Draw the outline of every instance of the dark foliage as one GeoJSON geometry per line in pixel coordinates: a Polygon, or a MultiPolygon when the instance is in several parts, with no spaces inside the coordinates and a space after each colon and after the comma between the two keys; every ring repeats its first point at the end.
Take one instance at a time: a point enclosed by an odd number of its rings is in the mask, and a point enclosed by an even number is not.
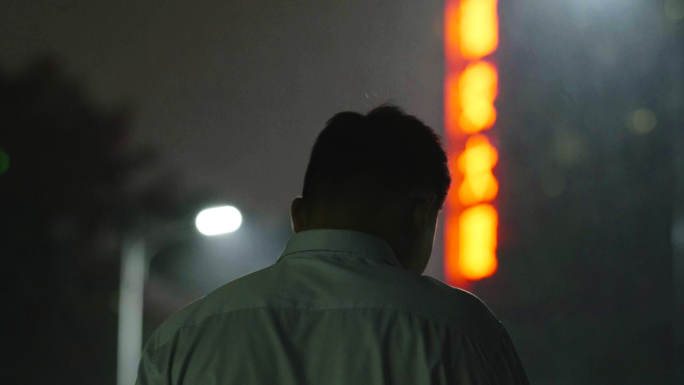
{"type": "Polygon", "coordinates": [[[172,193],[174,180],[166,177],[139,192],[130,192],[126,185],[135,172],[154,163],[155,155],[150,149],[132,151],[127,148],[130,114],[126,109],[108,111],[87,101],[80,88],[63,73],[53,61],[42,60],[16,76],[0,75],[0,145],[10,164],[0,176],[0,269],[4,276],[2,347],[0,383],[101,384],[114,383],[116,370],[117,302],[120,239],[123,231],[141,218],[161,218],[176,215],[177,199],[172,193]],[[102,378],[102,374],[111,374],[111,378],[102,378]]]}

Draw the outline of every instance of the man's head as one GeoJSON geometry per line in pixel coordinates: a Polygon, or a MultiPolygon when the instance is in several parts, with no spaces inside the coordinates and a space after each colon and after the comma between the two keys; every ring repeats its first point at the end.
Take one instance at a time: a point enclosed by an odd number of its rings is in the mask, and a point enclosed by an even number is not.
{"type": "Polygon", "coordinates": [[[364,115],[352,112],[340,112],[329,120],[313,146],[305,176],[302,196],[294,199],[291,207],[292,223],[294,232],[316,229],[345,229],[363,232],[380,237],[388,243],[404,268],[422,273],[430,257],[434,240],[438,213],[442,209],[451,181],[446,155],[440,137],[430,128],[416,118],[406,114],[395,106],[381,106],[364,115]]]}

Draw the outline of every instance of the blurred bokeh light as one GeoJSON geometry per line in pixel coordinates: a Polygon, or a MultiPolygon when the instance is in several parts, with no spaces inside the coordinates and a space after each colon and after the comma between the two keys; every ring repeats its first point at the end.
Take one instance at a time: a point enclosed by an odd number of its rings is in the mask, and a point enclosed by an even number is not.
{"type": "Polygon", "coordinates": [[[460,235],[459,266],[459,270],[466,279],[473,280],[478,280],[492,275],[496,271],[497,265],[496,253],[497,233],[497,212],[491,205],[485,204],[481,204],[469,208],[461,213],[459,226],[461,230],[460,235]]]}
{"type": "Polygon", "coordinates": [[[631,128],[634,133],[640,135],[648,134],[655,129],[657,123],[657,119],[654,113],[650,110],[645,108],[641,108],[633,112],[631,118],[631,128]]]}
{"type": "Polygon", "coordinates": [[[468,134],[472,134],[491,127],[496,122],[496,111],[494,107],[494,101],[497,95],[497,71],[494,66],[486,62],[478,62],[468,66],[461,75],[458,83],[460,106],[462,110],[461,116],[459,120],[459,125],[462,131],[468,134]]]}
{"type": "Polygon", "coordinates": [[[498,44],[498,23],[497,0],[462,0],[460,4],[457,24],[459,32],[459,46],[462,57],[466,59],[475,59],[483,57],[493,52],[496,48],[498,44]]]}
{"type": "Polygon", "coordinates": [[[497,195],[498,189],[498,183],[492,173],[492,169],[497,163],[498,155],[496,151],[491,145],[486,137],[482,135],[478,135],[468,138],[464,152],[458,158],[458,167],[463,175],[463,180],[458,191],[458,197],[462,205],[469,206],[479,202],[484,202],[492,200],[497,195]]]}
{"type": "Polygon", "coordinates": [[[204,209],[197,215],[195,223],[198,231],[207,236],[211,236],[229,233],[237,230],[240,226],[242,222],[242,216],[239,210],[232,206],[222,206],[224,207],[219,207],[204,209]]]}

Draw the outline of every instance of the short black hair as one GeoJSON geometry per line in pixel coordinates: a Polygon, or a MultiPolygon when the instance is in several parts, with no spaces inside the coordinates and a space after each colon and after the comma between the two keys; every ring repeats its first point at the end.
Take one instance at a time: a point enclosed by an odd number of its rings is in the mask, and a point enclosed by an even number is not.
{"type": "Polygon", "coordinates": [[[435,192],[438,210],[442,209],[451,184],[451,177],[447,156],[440,136],[431,128],[415,117],[407,114],[399,107],[391,105],[381,105],[364,115],[354,112],[340,112],[332,117],[318,136],[312,149],[304,180],[302,197],[308,204],[307,213],[311,214],[312,206],[357,203],[363,208],[405,196],[414,189],[426,188],[435,192]]]}

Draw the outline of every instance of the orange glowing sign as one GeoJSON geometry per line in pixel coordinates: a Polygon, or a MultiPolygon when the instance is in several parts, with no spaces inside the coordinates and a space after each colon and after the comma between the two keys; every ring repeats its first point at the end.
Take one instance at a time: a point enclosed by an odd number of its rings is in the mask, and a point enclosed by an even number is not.
{"type": "Polygon", "coordinates": [[[462,131],[469,134],[478,132],[484,129],[490,128],[494,123],[496,119],[496,111],[493,104],[497,94],[497,83],[498,77],[497,72],[493,65],[486,62],[478,62],[467,67],[462,73],[458,81],[458,87],[459,103],[461,112],[458,123],[462,131]]]}
{"type": "Polygon", "coordinates": [[[459,24],[457,21],[459,18],[459,5],[457,1],[446,1],[445,16],[445,54],[447,61],[447,66],[450,63],[454,63],[461,59],[460,46],[460,35],[459,24]]]}
{"type": "Polygon", "coordinates": [[[458,27],[459,46],[462,57],[466,59],[478,59],[494,52],[498,45],[498,31],[497,0],[463,0],[460,4],[456,26],[458,27]]]}
{"type": "Polygon", "coordinates": [[[498,189],[498,183],[492,173],[492,169],[498,160],[498,155],[485,136],[479,135],[468,139],[465,150],[458,158],[458,168],[464,177],[458,192],[458,196],[461,203],[466,206],[485,201],[490,201],[497,195],[498,189]]]}
{"type": "Polygon", "coordinates": [[[448,196],[445,223],[445,276],[449,283],[464,286],[470,281],[478,280],[492,275],[497,269],[496,253],[498,216],[495,208],[487,203],[495,199],[498,192],[498,182],[491,171],[498,161],[498,153],[481,131],[490,129],[496,122],[497,114],[494,104],[498,91],[498,72],[496,66],[490,61],[481,60],[495,51],[498,45],[498,27],[497,0],[447,0],[445,7],[445,45],[446,69],[444,89],[445,125],[451,172],[456,176],[455,183],[448,196]]]}
{"type": "Polygon", "coordinates": [[[486,204],[482,204],[467,209],[460,215],[459,224],[460,231],[459,238],[459,254],[458,267],[460,272],[466,279],[473,280],[477,280],[492,275],[495,271],[497,267],[497,262],[495,253],[497,240],[496,234],[497,226],[497,211],[490,205],[486,204]]]}
{"type": "Polygon", "coordinates": [[[450,134],[457,135],[461,133],[459,122],[462,109],[460,103],[461,98],[459,95],[459,78],[458,74],[447,74],[444,87],[445,95],[445,130],[450,134]]]}

